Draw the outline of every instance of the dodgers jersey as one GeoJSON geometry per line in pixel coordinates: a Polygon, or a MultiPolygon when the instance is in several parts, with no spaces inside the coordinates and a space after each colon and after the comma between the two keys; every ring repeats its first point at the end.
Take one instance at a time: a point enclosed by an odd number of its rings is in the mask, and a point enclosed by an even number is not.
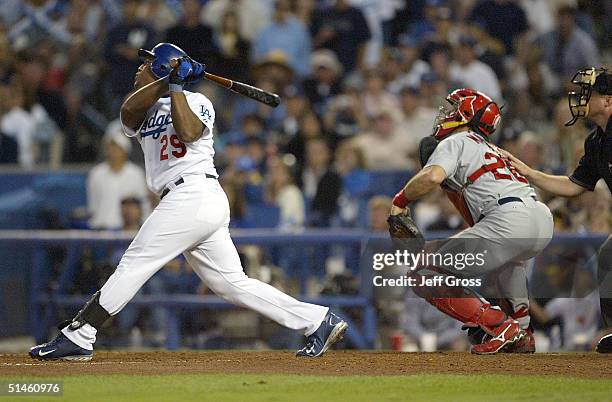
{"type": "Polygon", "coordinates": [[[464,131],[447,137],[440,142],[428,160],[426,167],[436,165],[442,167],[446,173],[445,183],[454,191],[461,192],[475,222],[479,221],[479,217],[497,206],[496,200],[506,197],[535,197],[535,191],[530,185],[527,179],[521,175],[509,164],[503,159],[499,148],[473,131],[464,131]]]}
{"type": "Polygon", "coordinates": [[[172,124],[171,111],[171,100],[169,96],[162,97],[147,111],[146,118],[136,133],[126,129],[126,135],[132,137],[136,135],[144,154],[147,185],[151,191],[160,194],[168,183],[173,182],[186,175],[207,173],[216,176],[218,175],[214,166],[213,129],[215,114],[211,101],[203,94],[184,91],[189,107],[204,124],[204,132],[198,140],[190,143],[184,143],[180,141],[172,124]]]}

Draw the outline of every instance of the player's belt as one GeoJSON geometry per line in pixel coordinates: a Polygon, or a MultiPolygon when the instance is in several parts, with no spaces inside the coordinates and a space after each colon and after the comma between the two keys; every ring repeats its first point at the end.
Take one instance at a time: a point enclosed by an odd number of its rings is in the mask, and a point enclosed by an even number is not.
{"type": "MultiPolygon", "coordinates": [[[[169,188],[165,188],[160,197],[160,200],[164,198],[170,191],[170,189],[169,188]]],[[[184,179],[182,177],[180,178],[174,182],[174,185],[177,186],[184,183],[184,179]]],[[[217,179],[217,177],[213,175],[206,173],[205,176],[207,178],[217,179]]]]}
{"type": "MultiPolygon", "coordinates": [[[[502,205],[513,202],[522,202],[522,198],[517,197],[509,196],[511,197],[507,197],[501,198],[497,200],[497,204],[501,206],[502,205]]],[[[482,220],[485,216],[484,214],[481,214],[479,218],[478,217],[478,221],[482,220]]],[[[537,201],[537,198],[534,196],[530,197],[537,201]]]]}

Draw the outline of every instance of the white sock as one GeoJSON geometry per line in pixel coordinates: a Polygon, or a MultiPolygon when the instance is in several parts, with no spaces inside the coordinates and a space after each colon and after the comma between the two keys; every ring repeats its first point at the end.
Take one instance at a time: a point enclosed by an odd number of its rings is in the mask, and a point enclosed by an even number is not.
{"type": "Polygon", "coordinates": [[[67,338],[80,347],[89,350],[93,350],[93,344],[95,343],[97,330],[94,327],[87,323],[84,324],[84,325],[76,330],[70,330],[68,326],[62,329],[61,331],[67,338]]]}
{"type": "Polygon", "coordinates": [[[530,316],[528,315],[526,316],[520,317],[515,320],[518,321],[522,329],[526,329],[529,327],[530,321],[530,316]]]}

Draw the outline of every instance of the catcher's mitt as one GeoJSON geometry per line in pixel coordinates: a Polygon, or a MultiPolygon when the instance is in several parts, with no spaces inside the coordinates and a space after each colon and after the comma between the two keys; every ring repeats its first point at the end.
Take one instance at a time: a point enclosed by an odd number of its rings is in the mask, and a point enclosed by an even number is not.
{"type": "Polygon", "coordinates": [[[418,252],[423,249],[425,242],[423,235],[409,214],[409,209],[405,212],[397,215],[390,215],[387,220],[389,227],[389,231],[392,241],[394,249],[408,250],[412,252],[418,252]]]}
{"type": "Polygon", "coordinates": [[[428,136],[421,139],[419,143],[419,159],[422,168],[426,165],[429,158],[436,148],[439,142],[434,136],[428,136]]]}
{"type": "Polygon", "coordinates": [[[407,212],[402,214],[394,215],[390,215],[387,220],[389,227],[389,231],[392,238],[423,238],[422,234],[412,219],[407,212]]]}
{"type": "Polygon", "coordinates": [[[411,252],[416,253],[423,249],[425,242],[423,235],[409,214],[409,210],[407,208],[406,212],[396,215],[390,215],[387,220],[389,227],[389,232],[391,236],[393,249],[398,250],[407,250],[411,252]]]}

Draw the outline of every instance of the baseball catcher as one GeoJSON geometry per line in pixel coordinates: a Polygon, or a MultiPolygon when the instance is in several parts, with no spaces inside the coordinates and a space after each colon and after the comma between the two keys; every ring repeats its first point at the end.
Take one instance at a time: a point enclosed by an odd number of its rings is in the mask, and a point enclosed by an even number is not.
{"type": "Polygon", "coordinates": [[[536,193],[527,180],[516,171],[502,156],[502,150],[487,140],[496,129],[501,119],[500,107],[486,95],[472,89],[459,89],[450,93],[435,122],[433,135],[422,141],[419,148],[422,168],[394,198],[388,221],[391,237],[404,239],[408,236],[422,238],[415,225],[408,217],[408,206],[410,202],[427,194],[441,186],[471,227],[437,245],[427,243],[425,249],[445,258],[432,258],[410,273],[416,280],[415,293],[446,314],[462,322],[473,345],[472,352],[478,354],[492,354],[502,351],[533,352],[533,339],[529,331],[527,284],[524,262],[541,252],[551,240],[553,229],[553,220],[549,209],[536,199],[536,193]],[[483,264],[458,264],[459,257],[467,255],[482,256],[483,264]],[[508,305],[503,308],[491,304],[491,297],[505,296],[508,305]],[[474,278],[482,279],[482,286],[471,285],[478,283],[474,278]]]}

